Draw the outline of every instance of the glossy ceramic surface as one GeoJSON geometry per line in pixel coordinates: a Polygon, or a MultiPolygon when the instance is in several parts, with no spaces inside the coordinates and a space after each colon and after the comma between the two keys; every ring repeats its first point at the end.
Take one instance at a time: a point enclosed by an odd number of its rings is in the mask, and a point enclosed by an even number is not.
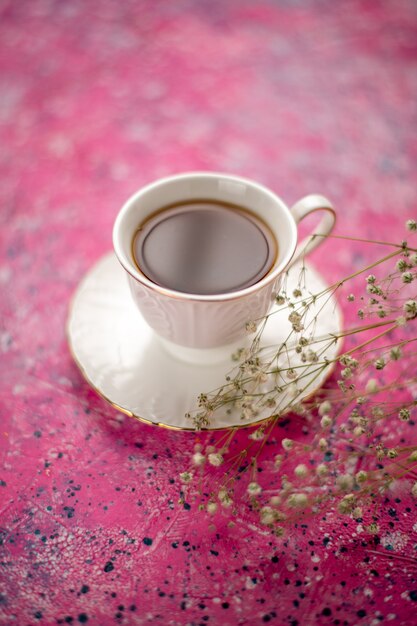
{"type": "MultiPolygon", "coordinates": [[[[110,253],[101,259],[90,271],[81,283],[73,299],[68,324],[68,339],[73,356],[87,380],[104,398],[121,410],[138,419],[158,425],[178,429],[194,429],[193,424],[184,414],[196,410],[197,397],[202,392],[208,392],[222,385],[235,365],[229,353],[225,352],[226,360],[212,364],[205,362],[205,350],[198,351],[199,364],[186,362],[174,356],[172,346],[169,352],[147,324],[133,303],[124,272],[114,255],[110,253]]],[[[341,316],[336,302],[331,298],[326,303],[310,307],[306,324],[318,315],[315,331],[316,337],[336,332],[341,328],[341,316]]],[[[270,316],[262,336],[262,346],[276,346],[286,340],[292,330],[288,317],[288,309],[282,307],[270,316]]],[[[210,428],[215,429],[246,426],[255,423],[254,421],[242,421],[237,411],[229,415],[219,410],[213,416],[210,428]]],[[[319,274],[308,264],[305,274],[305,293],[316,293],[327,287],[319,274]]],[[[302,398],[311,394],[322,384],[329,371],[324,371],[317,379],[312,371],[306,378],[302,398]]],[[[301,268],[296,265],[290,269],[286,282],[288,293],[292,292],[298,283],[301,268]]],[[[299,356],[290,351],[291,366],[301,366],[299,356]]],[[[338,346],[334,344],[325,354],[330,360],[337,352],[338,346]]],[[[282,393],[280,407],[285,407],[289,400],[288,394],[282,393]]],[[[256,421],[261,421],[269,415],[265,412],[258,415],[256,421]]]]}

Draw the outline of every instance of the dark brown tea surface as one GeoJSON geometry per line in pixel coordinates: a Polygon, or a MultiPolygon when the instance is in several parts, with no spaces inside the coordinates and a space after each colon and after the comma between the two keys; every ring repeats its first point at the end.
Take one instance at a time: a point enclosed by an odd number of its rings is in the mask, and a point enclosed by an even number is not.
{"type": "Polygon", "coordinates": [[[275,260],[277,252],[277,244],[268,226],[245,209],[224,204],[208,201],[195,201],[184,204],[172,206],[162,209],[148,219],[138,230],[133,241],[133,253],[139,269],[145,276],[158,285],[181,292],[204,295],[222,294],[243,289],[257,282],[267,274],[275,260]]]}

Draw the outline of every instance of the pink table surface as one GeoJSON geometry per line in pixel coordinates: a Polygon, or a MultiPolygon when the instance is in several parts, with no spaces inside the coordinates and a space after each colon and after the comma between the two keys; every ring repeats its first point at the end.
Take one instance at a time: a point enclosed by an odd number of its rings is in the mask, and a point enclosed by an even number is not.
{"type": "MultiPolygon", "coordinates": [[[[193,497],[179,505],[179,478],[197,435],[157,429],[134,421],[116,412],[89,388],[71,359],[64,334],[69,300],[84,273],[111,247],[111,225],[122,202],[140,186],[166,174],[191,170],[219,170],[247,176],[269,186],[290,203],[313,190],[327,194],[338,208],[338,234],[402,240],[405,219],[416,216],[416,100],[417,18],[414,0],[221,1],[125,2],[110,1],[0,0],[0,162],[1,282],[0,583],[0,624],[23,626],[41,624],[148,624],[294,625],[417,624],[417,546],[416,503],[405,489],[386,497],[378,513],[380,544],[361,538],[355,521],[332,510],[293,525],[282,539],[273,535],[247,509],[230,525],[226,514],[209,519],[193,497]]],[[[360,266],[366,251],[332,240],[314,254],[314,264],[330,282],[360,266]]],[[[297,435],[302,424],[296,417],[277,430],[277,437],[297,435]]],[[[266,464],[277,450],[267,449],[261,462],[266,464]]],[[[408,429],[409,441],[416,443],[415,431],[408,429]]]]}

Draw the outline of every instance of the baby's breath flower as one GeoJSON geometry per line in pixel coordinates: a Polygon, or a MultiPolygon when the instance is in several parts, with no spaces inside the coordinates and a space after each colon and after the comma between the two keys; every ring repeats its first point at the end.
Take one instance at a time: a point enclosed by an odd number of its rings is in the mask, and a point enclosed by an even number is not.
{"type": "Polygon", "coordinates": [[[262,488],[259,484],[255,482],[250,482],[247,488],[249,495],[254,496],[258,495],[262,492],[262,488]]]}
{"type": "Polygon", "coordinates": [[[343,497],[341,501],[339,502],[338,509],[341,514],[346,514],[351,513],[354,509],[356,505],[356,499],[354,494],[350,493],[343,497]]]}
{"type": "Polygon", "coordinates": [[[272,507],[268,506],[264,506],[260,511],[260,515],[261,523],[265,525],[271,525],[275,522],[276,518],[274,509],[272,507]]]}
{"type": "Polygon", "coordinates": [[[399,360],[402,356],[402,351],[400,347],[398,346],[394,347],[390,350],[390,355],[391,359],[395,361],[399,360]]]}
{"type": "Polygon", "coordinates": [[[366,432],[364,428],[361,426],[356,426],[353,431],[353,435],[356,437],[360,437],[361,436],[366,432]]]}
{"type": "Polygon", "coordinates": [[[404,304],[403,309],[405,313],[406,319],[414,319],[417,315],[417,301],[415,300],[409,300],[404,304]]]}
{"type": "Polygon", "coordinates": [[[260,369],[254,376],[255,380],[259,383],[266,383],[268,380],[268,374],[264,371],[260,369]]]}
{"type": "Polygon", "coordinates": [[[276,495],[270,498],[270,504],[274,506],[277,506],[281,504],[281,497],[276,495]]]}
{"type": "Polygon", "coordinates": [[[264,405],[268,407],[269,408],[274,408],[276,405],[276,401],[274,398],[270,397],[269,397],[265,399],[264,405]]]}
{"type": "Polygon", "coordinates": [[[321,451],[326,451],[328,447],[328,443],[326,439],[324,438],[320,438],[318,442],[318,445],[321,451]]]}
{"type": "Polygon", "coordinates": [[[302,296],[302,292],[299,288],[295,288],[297,289],[293,290],[293,297],[298,298],[296,297],[300,297],[302,296]]]}
{"type": "Polygon", "coordinates": [[[286,375],[289,380],[293,380],[296,379],[297,375],[295,370],[291,368],[291,369],[288,370],[286,375]]]}
{"type": "Polygon", "coordinates": [[[249,437],[251,439],[257,441],[264,439],[265,435],[264,429],[260,428],[250,434],[249,437]]]}
{"type": "Polygon", "coordinates": [[[256,332],[257,327],[255,323],[256,322],[251,321],[249,322],[247,322],[245,326],[246,330],[248,333],[252,333],[256,332]]]}
{"type": "Polygon", "coordinates": [[[412,462],[417,462],[417,450],[415,450],[409,455],[408,460],[412,462]]]}
{"type": "Polygon", "coordinates": [[[297,477],[302,478],[306,477],[308,473],[308,469],[306,465],[304,464],[300,464],[296,466],[294,470],[294,473],[297,477]]]}
{"type": "Polygon", "coordinates": [[[367,292],[372,295],[377,295],[382,296],[383,294],[382,290],[379,286],[372,284],[368,284],[367,287],[367,292]]]}
{"type": "Polygon", "coordinates": [[[410,411],[408,408],[404,407],[402,408],[401,408],[398,414],[399,419],[403,421],[408,421],[410,418],[410,411]]]}
{"type": "Polygon", "coordinates": [[[320,423],[321,427],[324,429],[325,429],[329,428],[332,424],[332,420],[330,416],[326,414],[321,418],[320,423]]]}
{"type": "Polygon", "coordinates": [[[403,259],[401,259],[397,261],[396,265],[396,269],[401,272],[403,272],[407,270],[408,268],[408,263],[403,259]]]}
{"type": "Polygon", "coordinates": [[[374,284],[376,281],[376,276],[372,274],[371,274],[366,277],[366,282],[369,284],[374,284]]]}
{"type": "Polygon", "coordinates": [[[355,301],[355,297],[354,294],[350,294],[347,296],[347,300],[350,302],[351,302],[355,301]]]}
{"type": "Polygon", "coordinates": [[[198,452],[195,453],[192,458],[193,462],[196,466],[201,466],[205,463],[206,459],[205,456],[198,451],[198,452]]]}
{"type": "Polygon", "coordinates": [[[349,367],[347,367],[342,370],[341,371],[341,375],[344,380],[351,378],[353,374],[352,369],[349,367]]]}
{"type": "Polygon", "coordinates": [[[413,496],[413,497],[417,498],[417,482],[415,482],[412,487],[411,489],[411,493],[413,496]]]}
{"type": "Polygon", "coordinates": [[[192,473],[188,471],[186,471],[179,474],[181,482],[186,483],[184,484],[191,482],[193,477],[192,473]]]}
{"type": "Polygon", "coordinates": [[[301,332],[304,328],[304,327],[302,323],[302,317],[298,312],[294,311],[292,311],[287,319],[291,322],[293,330],[296,332],[301,332]]]}
{"type": "Polygon", "coordinates": [[[413,253],[409,258],[409,262],[412,267],[416,267],[417,265],[417,253],[413,253]]]}
{"type": "Polygon", "coordinates": [[[326,476],[329,472],[328,466],[326,464],[322,463],[320,464],[318,464],[316,468],[316,472],[318,476],[322,477],[326,476]]]}
{"type": "Polygon", "coordinates": [[[368,475],[366,471],[362,470],[361,470],[355,475],[355,479],[357,483],[361,483],[366,482],[367,478],[368,480],[368,475]]]}
{"type": "Polygon", "coordinates": [[[362,507],[356,506],[352,512],[352,514],[353,518],[357,520],[357,519],[362,518],[363,514],[363,510],[362,507]]]}
{"type": "Polygon", "coordinates": [[[365,528],[369,533],[375,535],[379,533],[380,528],[379,526],[376,522],[372,522],[367,526],[365,528]]]}
{"type": "Polygon", "coordinates": [[[306,355],[307,361],[313,363],[315,363],[319,361],[318,356],[316,352],[310,349],[308,349],[306,355]]]}
{"type": "Polygon", "coordinates": [[[410,272],[404,272],[401,278],[403,283],[407,284],[411,283],[414,279],[414,275],[410,272]]]}
{"type": "Polygon", "coordinates": [[[280,306],[285,304],[285,297],[283,295],[277,294],[275,298],[277,304],[280,305],[280,306]]]}
{"type": "Polygon", "coordinates": [[[378,460],[382,460],[385,456],[385,454],[384,450],[382,446],[377,446],[375,450],[376,456],[378,460]]]}
{"type": "Polygon", "coordinates": [[[281,443],[282,447],[287,451],[291,450],[293,448],[294,444],[293,440],[292,440],[288,438],[284,438],[281,443]]]}
{"type": "Polygon", "coordinates": [[[207,510],[209,514],[214,514],[217,510],[218,506],[216,502],[209,502],[207,505],[207,510]]]}
{"type": "Polygon", "coordinates": [[[415,232],[417,229],[417,224],[416,220],[412,219],[410,219],[406,221],[406,226],[407,230],[411,232],[415,232]]]}
{"type": "Polygon", "coordinates": [[[208,454],[208,459],[210,464],[216,467],[218,467],[222,465],[224,461],[223,457],[220,453],[216,453],[215,452],[208,454]]]}
{"type": "Polygon", "coordinates": [[[406,317],[402,316],[400,316],[396,319],[396,323],[398,327],[403,327],[405,326],[407,322],[406,317]]]}
{"type": "Polygon", "coordinates": [[[329,414],[330,411],[332,407],[330,401],[326,400],[319,405],[318,412],[320,416],[326,415],[329,414]]]}
{"type": "Polygon", "coordinates": [[[308,499],[306,494],[302,493],[294,493],[289,496],[287,501],[288,505],[294,508],[305,508],[308,504],[308,499]]]}
{"type": "Polygon", "coordinates": [[[375,368],[378,370],[383,370],[386,364],[385,361],[383,357],[381,357],[375,360],[377,361],[374,362],[375,368]]]}
{"type": "Polygon", "coordinates": [[[336,480],[336,482],[339,488],[343,491],[348,491],[352,489],[354,481],[352,476],[348,474],[344,474],[339,476],[336,480]]]}
{"type": "Polygon", "coordinates": [[[359,309],[357,313],[358,317],[361,319],[365,318],[364,317],[364,313],[363,309],[359,309]]]}
{"type": "Polygon", "coordinates": [[[282,465],[283,456],[279,454],[274,456],[274,464],[276,468],[278,468],[282,465]]]}
{"type": "Polygon", "coordinates": [[[218,498],[223,507],[228,508],[232,505],[232,499],[226,489],[220,489],[219,493],[218,494],[218,498]]]}
{"type": "Polygon", "coordinates": [[[393,459],[397,457],[398,456],[398,452],[397,450],[393,448],[394,449],[388,449],[386,454],[388,458],[393,459]]]}

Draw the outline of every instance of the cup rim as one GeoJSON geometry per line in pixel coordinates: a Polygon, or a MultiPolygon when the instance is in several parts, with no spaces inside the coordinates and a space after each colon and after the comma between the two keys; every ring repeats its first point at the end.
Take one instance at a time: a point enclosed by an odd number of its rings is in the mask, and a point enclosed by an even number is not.
{"type": "Polygon", "coordinates": [[[116,256],[123,267],[132,278],[153,291],[168,297],[186,301],[221,302],[235,300],[257,292],[264,287],[275,281],[288,265],[292,258],[296,248],[298,235],[296,223],[287,206],[279,196],[265,186],[250,179],[226,173],[202,171],[192,171],[161,178],[141,188],[129,197],[120,210],[115,220],[113,228],[113,245],[116,256]],[[183,179],[199,179],[197,178],[214,179],[220,179],[245,184],[268,196],[277,204],[286,210],[282,213],[287,217],[293,236],[291,245],[279,263],[260,280],[246,288],[235,291],[218,294],[196,294],[178,291],[164,287],[153,282],[140,272],[126,252],[120,236],[120,228],[124,218],[141,197],[161,185],[183,179]]]}

